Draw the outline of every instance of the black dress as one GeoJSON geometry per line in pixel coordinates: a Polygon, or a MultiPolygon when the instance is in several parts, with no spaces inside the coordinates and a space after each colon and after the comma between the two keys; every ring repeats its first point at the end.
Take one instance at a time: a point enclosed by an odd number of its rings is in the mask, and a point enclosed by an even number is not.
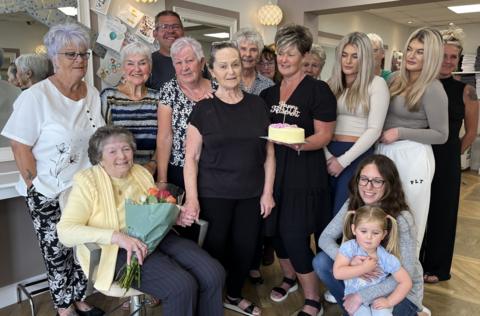
{"type": "MultiPolygon", "coordinates": [[[[328,177],[323,149],[312,151],[304,151],[298,152],[282,145],[275,145],[276,167],[274,190],[274,195],[276,207],[266,221],[266,235],[303,234],[307,236],[320,231],[328,224],[331,218],[328,183],[328,177]]],[[[306,75],[283,107],[279,105],[280,91],[280,85],[276,85],[265,90],[261,94],[269,107],[271,115],[270,119],[272,123],[282,123],[294,124],[305,129],[305,137],[314,134],[314,119],[325,122],[336,121],[336,99],[326,83],[322,81],[314,79],[306,75]]]]}
{"type": "Polygon", "coordinates": [[[420,255],[420,259],[425,273],[438,276],[439,280],[449,280],[454,248],[461,179],[461,144],[459,133],[465,114],[465,106],[463,99],[465,84],[450,77],[441,80],[448,97],[449,125],[449,136],[447,142],[441,145],[432,145],[435,161],[435,172],[431,187],[431,196],[429,213],[426,230],[420,255]]]}

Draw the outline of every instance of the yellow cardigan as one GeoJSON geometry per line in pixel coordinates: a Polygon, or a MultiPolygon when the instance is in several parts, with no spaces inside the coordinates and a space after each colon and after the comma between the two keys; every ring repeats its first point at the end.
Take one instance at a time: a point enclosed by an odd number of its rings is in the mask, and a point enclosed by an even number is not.
{"type": "MultiPolygon", "coordinates": [[[[77,246],[77,257],[84,272],[88,275],[89,271],[89,253],[86,247],[82,244],[91,242],[100,244],[102,252],[94,286],[97,290],[108,291],[113,281],[118,250],[118,246],[110,243],[114,231],[120,231],[120,227],[111,180],[109,176],[101,166],[96,165],[80,172],[75,175],[72,190],[69,196],[68,201],[57,226],[57,230],[60,241],[67,247],[77,246]]],[[[128,175],[128,180],[144,189],[146,195],[148,188],[155,186],[152,176],[146,169],[134,164],[128,175]]]]}

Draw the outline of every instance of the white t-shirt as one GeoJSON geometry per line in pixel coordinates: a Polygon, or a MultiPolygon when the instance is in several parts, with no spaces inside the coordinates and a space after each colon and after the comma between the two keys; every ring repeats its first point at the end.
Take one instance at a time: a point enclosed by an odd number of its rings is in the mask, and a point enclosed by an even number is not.
{"type": "MultiPolygon", "coordinates": [[[[87,84],[87,94],[85,98],[75,101],[64,96],[48,78],[25,90],[17,99],[14,104],[14,110],[1,133],[3,136],[32,147],[32,152],[36,162],[37,175],[33,181],[36,191],[52,199],[72,184],[73,176],[77,171],[82,170],[90,166],[87,152],[89,138],[98,127],[105,125],[104,121],[101,115],[101,108],[99,94],[96,88],[87,84]]],[[[26,185],[22,177],[16,188],[21,195],[26,196],[26,185]]]]}

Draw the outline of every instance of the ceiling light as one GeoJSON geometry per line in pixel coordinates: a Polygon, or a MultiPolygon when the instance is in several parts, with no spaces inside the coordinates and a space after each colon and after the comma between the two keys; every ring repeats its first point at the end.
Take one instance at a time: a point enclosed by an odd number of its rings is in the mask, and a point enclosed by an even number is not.
{"type": "Polygon", "coordinates": [[[480,12],[480,4],[472,4],[474,5],[469,5],[453,6],[449,6],[448,9],[458,14],[480,12]]]}
{"type": "Polygon", "coordinates": [[[223,39],[231,37],[230,36],[230,34],[226,32],[220,32],[218,33],[214,33],[202,34],[207,37],[211,37],[223,39]]]}
{"type": "Polygon", "coordinates": [[[59,7],[61,8],[57,8],[61,11],[66,15],[71,16],[76,16],[77,14],[77,8],[73,7],[59,7]]]}
{"type": "Polygon", "coordinates": [[[267,4],[260,7],[257,14],[259,19],[260,24],[267,26],[275,26],[279,24],[281,22],[283,15],[281,8],[278,5],[274,4],[272,4],[270,0],[267,4]]]}
{"type": "Polygon", "coordinates": [[[156,0],[136,0],[137,3],[155,3],[158,1],[156,0]]]}
{"type": "Polygon", "coordinates": [[[409,21],[406,23],[411,24],[413,23],[413,21],[409,21]]]}

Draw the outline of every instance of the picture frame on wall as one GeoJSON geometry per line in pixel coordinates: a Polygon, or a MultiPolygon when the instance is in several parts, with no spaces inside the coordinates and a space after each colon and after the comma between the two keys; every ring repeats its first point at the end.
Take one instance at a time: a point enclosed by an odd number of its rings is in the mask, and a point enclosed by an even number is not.
{"type": "Polygon", "coordinates": [[[7,80],[7,71],[10,64],[15,61],[16,58],[20,56],[20,49],[12,48],[3,48],[4,52],[4,58],[3,63],[0,69],[0,73],[1,79],[7,80]]]}

